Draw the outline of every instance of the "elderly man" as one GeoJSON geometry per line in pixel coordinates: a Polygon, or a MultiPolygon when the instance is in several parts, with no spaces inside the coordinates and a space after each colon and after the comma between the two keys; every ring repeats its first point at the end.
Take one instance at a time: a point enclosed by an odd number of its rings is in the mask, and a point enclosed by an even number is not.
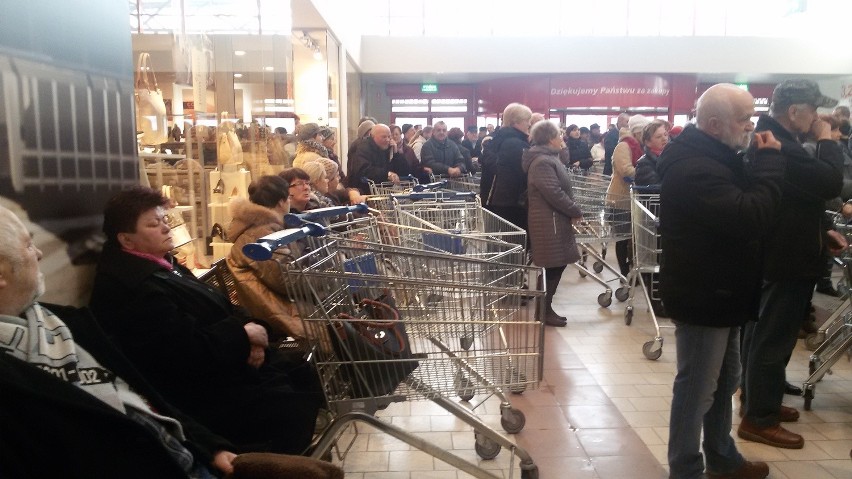
{"type": "Polygon", "coordinates": [[[669,436],[668,457],[671,479],[724,478],[754,479],[768,476],[768,465],[746,461],[738,451],[730,434],[732,422],[731,397],[740,383],[740,327],[757,316],[761,279],[760,241],[780,204],[784,167],[779,144],[770,131],[755,135],[751,165],[747,168],[739,151],[748,145],[754,112],[752,95],[734,85],[718,84],[708,89],[697,102],[695,126],[691,125],[662,152],[658,164],[661,186],[660,228],[663,254],[661,262],[661,292],[663,303],[676,326],[677,374],[674,382],[669,436]],[[703,427],[703,457],[699,450],[703,427]]]}
{"type": "Polygon", "coordinates": [[[380,183],[388,181],[398,183],[400,174],[406,174],[406,162],[402,153],[396,152],[395,144],[388,126],[384,124],[376,124],[370,131],[370,136],[358,144],[354,152],[349,158],[347,178],[347,187],[356,188],[364,195],[371,193],[367,180],[380,183]]]}
{"type": "Polygon", "coordinates": [[[777,447],[797,449],[805,445],[802,436],[786,430],[779,423],[796,421],[800,415],[796,409],[782,405],[785,383],[786,363],[795,346],[798,332],[809,311],[809,303],[817,280],[822,274],[826,244],[830,251],[845,247],[845,239],[824,222],[824,202],[840,195],[842,185],[842,154],[837,142],[832,140],[830,125],[818,118],[817,107],[833,107],[838,102],[821,94],[816,83],[806,80],[787,80],[778,85],[773,92],[769,114],[760,117],[755,130],[770,132],[782,143],[781,152],[788,163],[781,204],[766,236],[762,295],[759,322],[746,325],[743,342],[743,362],[745,378],[742,402],[745,407],[745,414],[738,431],[739,437],[777,447]],[[816,155],[810,156],[797,139],[807,133],[817,140],[816,155]]]}
{"type": "Polygon", "coordinates": [[[448,139],[448,131],[446,123],[442,121],[438,121],[433,126],[432,137],[424,143],[421,152],[421,162],[424,167],[431,168],[435,174],[447,175],[453,177],[458,177],[467,173],[467,169],[465,165],[465,159],[456,143],[448,139]]]}
{"type": "Polygon", "coordinates": [[[38,264],[42,256],[22,222],[8,209],[0,207],[0,372],[0,407],[4,417],[0,442],[0,477],[189,477],[211,477],[208,468],[231,473],[234,446],[224,439],[213,434],[166,403],[111,343],[87,310],[39,304],[37,300],[44,292],[44,280],[38,264]]]}

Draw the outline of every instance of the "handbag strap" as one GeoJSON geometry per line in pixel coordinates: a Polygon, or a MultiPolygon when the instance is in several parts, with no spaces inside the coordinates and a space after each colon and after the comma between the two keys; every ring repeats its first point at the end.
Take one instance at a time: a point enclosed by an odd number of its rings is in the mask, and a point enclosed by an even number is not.
{"type": "Polygon", "coordinates": [[[363,299],[360,303],[362,306],[369,305],[375,308],[379,307],[392,312],[393,318],[385,321],[373,321],[365,320],[343,313],[338,315],[339,319],[353,320],[349,323],[361,334],[364,339],[377,346],[382,346],[382,342],[377,340],[369,334],[364,334],[364,330],[371,328],[379,328],[392,330],[397,340],[397,344],[401,347],[398,352],[390,352],[393,354],[400,354],[404,352],[407,344],[399,329],[395,326],[399,323],[399,315],[397,310],[387,303],[370,299],[363,299]]]}
{"type": "Polygon", "coordinates": [[[142,84],[147,90],[151,91],[151,81],[153,81],[154,91],[159,90],[158,84],[154,73],[150,66],[150,53],[144,52],[139,55],[137,62],[135,85],[135,88],[142,88],[142,84]]]}

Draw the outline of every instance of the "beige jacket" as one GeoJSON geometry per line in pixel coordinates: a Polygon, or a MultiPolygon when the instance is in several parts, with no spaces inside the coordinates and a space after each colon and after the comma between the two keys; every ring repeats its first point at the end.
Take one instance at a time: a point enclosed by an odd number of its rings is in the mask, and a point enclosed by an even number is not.
{"type": "Polygon", "coordinates": [[[635,168],[632,163],[631,151],[629,145],[621,140],[630,134],[628,129],[622,128],[619,133],[619,142],[613,152],[612,159],[613,172],[609,186],[607,190],[607,203],[610,205],[620,209],[630,209],[629,188],[629,183],[623,181],[625,177],[635,177],[635,168]]]}
{"type": "Polygon", "coordinates": [[[284,229],[283,217],[271,209],[253,203],[243,198],[233,199],[230,206],[233,219],[226,234],[234,243],[227,260],[227,264],[236,280],[236,287],[240,302],[253,316],[268,322],[277,333],[284,334],[299,338],[305,337],[305,329],[294,303],[290,302],[287,290],[289,282],[286,271],[288,260],[285,255],[275,255],[273,259],[266,261],[256,261],[250,259],[242,253],[243,246],[271,233],[284,229]]]}

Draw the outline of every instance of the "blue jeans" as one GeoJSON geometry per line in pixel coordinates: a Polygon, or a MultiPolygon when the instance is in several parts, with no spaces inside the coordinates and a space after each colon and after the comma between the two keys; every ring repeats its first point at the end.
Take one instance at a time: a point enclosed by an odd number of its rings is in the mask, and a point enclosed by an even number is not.
{"type": "Polygon", "coordinates": [[[744,461],[730,435],[732,420],[731,397],[739,386],[740,374],[739,327],[718,328],[681,323],[677,323],[675,332],[677,355],[677,373],[674,383],[671,411],[668,453],[671,479],[691,479],[701,477],[704,470],[704,459],[699,449],[702,427],[704,432],[703,448],[708,471],[720,474],[730,473],[740,467],[744,461]]]}
{"type": "Polygon", "coordinates": [[[808,313],[808,306],[813,293],[816,279],[795,279],[763,283],[759,318],[759,322],[751,322],[746,325],[743,340],[744,402],[747,417],[751,423],[759,427],[771,427],[779,424],[779,414],[784,392],[786,364],[795,346],[799,329],[808,313]]]}

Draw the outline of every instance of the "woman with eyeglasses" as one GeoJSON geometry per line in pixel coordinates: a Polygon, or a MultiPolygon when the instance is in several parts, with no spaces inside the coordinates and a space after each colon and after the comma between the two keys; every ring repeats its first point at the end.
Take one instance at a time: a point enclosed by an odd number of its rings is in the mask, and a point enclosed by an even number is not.
{"type": "Polygon", "coordinates": [[[312,193],[311,186],[311,177],[303,170],[299,168],[290,168],[282,171],[279,175],[287,181],[289,185],[289,191],[290,211],[293,213],[299,213],[319,207],[319,202],[312,193]]]}

